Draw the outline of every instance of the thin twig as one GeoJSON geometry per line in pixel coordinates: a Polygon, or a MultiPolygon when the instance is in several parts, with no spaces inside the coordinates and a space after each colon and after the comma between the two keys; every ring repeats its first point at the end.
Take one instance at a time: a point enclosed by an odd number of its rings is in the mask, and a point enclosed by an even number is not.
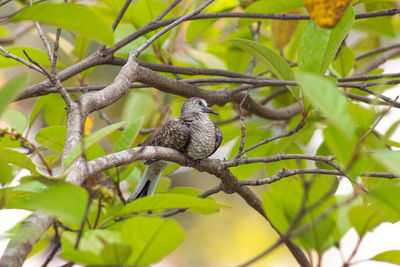
{"type": "Polygon", "coordinates": [[[388,60],[400,54],[400,48],[394,48],[394,49],[386,51],[386,52],[370,61],[360,69],[354,72],[353,76],[356,76],[363,75],[375,69],[380,65],[384,63],[388,60]]]}
{"type": "MultiPolygon", "coordinates": [[[[82,137],[81,135],[81,157],[84,162],[85,172],[85,177],[88,177],[89,169],[86,155],[85,142],[84,133],[82,137]]],[[[80,99],[79,99],[75,102],[77,102],[79,111],[80,120],[79,120],[81,125],[80,126],[81,130],[85,128],[85,115],[83,112],[82,104],[80,99]]]]}
{"type": "MultiPolygon", "coordinates": [[[[381,113],[376,119],[372,125],[359,139],[353,153],[352,157],[349,162],[346,168],[346,172],[347,172],[352,169],[352,168],[358,159],[360,155],[360,153],[361,147],[365,139],[372,133],[379,123],[383,118],[389,112],[392,107],[393,106],[390,106],[381,113]]],[[[394,101],[396,103],[399,97],[398,95],[394,101]]]]}
{"type": "Polygon", "coordinates": [[[242,180],[238,182],[242,186],[258,186],[266,184],[270,184],[278,181],[284,178],[300,174],[321,174],[339,176],[343,175],[338,171],[336,170],[322,169],[293,169],[285,170],[287,169],[282,169],[275,174],[269,177],[255,180],[242,180]]]}
{"type": "MultiPolygon", "coordinates": [[[[249,28],[253,37],[254,42],[258,42],[259,38],[260,30],[262,22],[260,21],[258,21],[257,24],[257,28],[255,29],[254,30],[253,25],[249,25],[249,28]]],[[[251,56],[250,64],[245,72],[246,74],[250,74],[254,71],[253,70],[256,65],[256,61],[254,56],[251,56]]]]}
{"type": "MultiPolygon", "coordinates": [[[[52,50],[49,42],[45,36],[43,31],[39,23],[35,22],[36,27],[38,31],[40,37],[46,49],[50,64],[51,64],[51,75],[41,66],[36,62],[32,61],[24,50],[24,53],[32,63],[36,65],[43,70],[47,77],[53,84],[64,100],[68,108],[71,107],[72,101],[64,87],[63,87],[59,78],[56,72],[56,67],[58,54],[59,40],[61,33],[61,29],[57,28],[55,41],[54,46],[54,50],[52,50]]],[[[30,5],[33,6],[32,0],[29,0],[30,5]]],[[[63,1],[66,2],[66,0],[63,1]]]]}
{"type": "Polygon", "coordinates": [[[279,238],[276,242],[267,249],[255,257],[247,261],[246,262],[239,265],[236,267],[244,267],[248,266],[253,263],[257,261],[265,256],[270,253],[282,244],[284,243],[284,240],[281,238],[279,238]]]}
{"type": "MultiPolygon", "coordinates": [[[[220,91],[218,97],[212,96],[213,99],[218,99],[219,97],[230,98],[236,97],[238,93],[247,90],[251,86],[254,88],[265,86],[278,86],[289,85],[298,86],[297,82],[293,81],[283,81],[275,79],[254,79],[232,78],[227,78],[215,78],[187,79],[181,84],[190,88],[187,90],[194,90],[189,84],[199,83],[199,84],[208,82],[211,83],[246,83],[250,85],[240,86],[229,90],[223,89],[217,90],[220,91]]],[[[375,92],[368,88],[368,86],[391,85],[399,84],[400,80],[388,80],[390,81],[374,82],[363,82],[359,83],[347,82],[342,82],[336,83],[336,86],[343,87],[356,88],[372,94],[377,95],[375,92]]],[[[86,87],[81,87],[65,88],[69,92],[96,91],[106,88],[103,86],[93,86],[89,87],[85,86],[86,87]]],[[[56,89],[47,88],[43,91],[29,96],[23,96],[18,99],[19,100],[35,96],[45,95],[49,93],[57,92],[56,89]]],[[[371,102],[367,98],[350,93],[344,92],[345,94],[354,99],[367,103],[371,102]]],[[[397,102],[387,97],[379,95],[379,97],[392,104],[393,102],[395,107],[400,107],[400,103],[397,102]]],[[[160,88],[158,85],[150,84],[160,90],[166,92],[171,92],[179,95],[183,95],[175,90],[166,90],[165,87],[160,88]]],[[[130,88],[141,88],[148,87],[151,85],[137,84],[133,84],[130,88]]],[[[250,110],[260,116],[265,116],[253,111],[255,107],[252,103],[250,110]]],[[[201,94],[204,99],[204,94],[213,94],[203,89],[205,92],[201,94]]],[[[387,105],[384,103],[378,102],[379,105],[387,105]]],[[[247,99],[254,104],[254,100],[247,99]]],[[[159,77],[164,79],[164,77],[160,75],[159,77]]],[[[168,82],[173,82],[173,80],[168,80],[168,82]]],[[[233,101],[236,102],[240,102],[242,98],[241,96],[240,101],[233,101]]],[[[212,92],[216,93],[216,89],[212,92]]],[[[261,106],[256,109],[262,108],[261,106]]],[[[183,81],[179,81],[180,84],[183,81]]]]}
{"type": "Polygon", "coordinates": [[[27,67],[37,71],[42,74],[45,75],[46,75],[43,71],[42,69],[31,63],[9,52],[4,48],[1,45],[0,47],[0,51],[2,56],[6,58],[10,58],[15,60],[27,66],[27,67]]]}
{"type": "Polygon", "coordinates": [[[383,101],[377,98],[369,98],[369,97],[351,93],[347,92],[344,92],[346,96],[347,96],[351,99],[352,99],[369,104],[380,105],[389,106],[393,106],[399,108],[400,108],[400,103],[396,102],[397,103],[389,103],[385,101],[383,101]]]}
{"type": "Polygon", "coordinates": [[[393,78],[400,77],[400,73],[384,73],[384,74],[366,75],[355,76],[339,78],[337,80],[340,82],[361,81],[364,81],[371,80],[387,78],[393,78]]]}
{"type": "Polygon", "coordinates": [[[9,36],[2,38],[0,38],[0,44],[10,44],[14,43],[16,39],[17,39],[24,34],[28,32],[35,26],[34,23],[26,23],[28,24],[24,24],[16,28],[9,36]]]}
{"type": "Polygon", "coordinates": [[[238,153],[238,156],[242,155],[243,150],[245,143],[246,131],[246,127],[244,123],[244,115],[243,106],[244,102],[248,96],[251,89],[251,87],[249,87],[243,99],[237,107],[237,108],[239,111],[239,115],[241,126],[241,140],[238,153]]]}
{"type": "Polygon", "coordinates": [[[137,49],[133,52],[133,57],[136,58],[148,47],[156,40],[165,33],[176,26],[177,25],[186,20],[196,15],[213,2],[215,0],[208,0],[207,2],[202,5],[198,8],[173,22],[153,36],[144,43],[137,49]]]}
{"type": "Polygon", "coordinates": [[[101,213],[102,205],[102,200],[103,194],[102,196],[101,192],[98,198],[98,207],[95,221],[93,227],[95,230],[98,224],[101,213]]]}
{"type": "Polygon", "coordinates": [[[344,206],[349,204],[357,198],[358,197],[355,193],[352,197],[342,202],[338,203],[332,205],[317,217],[310,222],[309,224],[305,225],[304,226],[293,231],[288,231],[286,234],[282,235],[280,239],[270,248],[264,251],[249,261],[244,264],[239,266],[246,266],[258,260],[268,254],[278,246],[282,243],[286,241],[296,237],[308,231],[316,225],[316,224],[324,219],[331,214],[331,212],[344,206]],[[280,243],[277,245],[275,244],[280,243]]]}
{"type": "Polygon", "coordinates": [[[353,194],[351,198],[350,196],[348,199],[341,202],[337,203],[334,204],[329,207],[322,213],[311,222],[309,224],[305,225],[302,227],[298,228],[290,234],[291,238],[298,236],[308,231],[312,228],[319,222],[326,218],[328,216],[335,210],[347,205],[356,200],[358,196],[357,194],[353,194]]]}
{"type": "MultiPolygon", "coordinates": [[[[222,191],[222,185],[220,184],[210,189],[197,196],[199,198],[206,198],[221,191],[222,191]]],[[[182,208],[180,209],[173,209],[160,214],[158,214],[158,216],[165,217],[170,217],[179,213],[181,213],[186,211],[189,209],[182,208]]]]}
{"type": "Polygon", "coordinates": [[[181,0],[175,0],[175,1],[171,3],[168,7],[159,14],[153,21],[159,21],[163,19],[173,8],[181,2],[181,0]]]}
{"type": "Polygon", "coordinates": [[[4,0],[0,2],[0,7],[12,1],[13,0],[4,0]]]}
{"type": "MultiPolygon", "coordinates": [[[[49,42],[45,36],[43,31],[39,23],[39,22],[34,21],[36,22],[34,22],[38,32],[41,39],[45,48],[46,48],[47,54],[48,55],[50,64],[51,64],[54,62],[52,50],[49,42]]],[[[32,0],[29,0],[30,7],[31,6],[33,5],[32,0]]]]}
{"type": "Polygon", "coordinates": [[[56,68],[58,56],[59,44],[61,33],[61,28],[57,28],[56,34],[53,51],[53,61],[51,63],[51,73],[54,77],[56,74],[56,68]]]}
{"type": "MultiPolygon", "coordinates": [[[[46,49],[48,57],[49,57],[49,61],[50,63],[54,62],[52,50],[49,42],[45,36],[43,31],[39,23],[37,22],[35,22],[35,25],[38,31],[40,37],[46,49]]],[[[31,0],[30,1],[31,3],[31,0]]]]}
{"type": "Polygon", "coordinates": [[[47,71],[47,70],[43,68],[40,64],[31,58],[25,50],[23,50],[23,52],[24,54],[31,63],[36,66],[41,70],[40,72],[46,76],[46,77],[50,79],[51,77],[51,76],[47,71]]]}
{"type": "Polygon", "coordinates": [[[354,249],[351,254],[347,260],[348,261],[343,262],[343,263],[342,267],[349,267],[351,264],[351,262],[354,257],[357,253],[360,247],[364,237],[365,237],[365,235],[361,235],[363,236],[360,236],[354,249]]]}
{"type": "Polygon", "coordinates": [[[11,140],[21,140],[21,146],[27,149],[31,152],[35,151],[44,165],[49,175],[51,176],[53,175],[51,166],[48,164],[44,158],[44,156],[41,152],[39,148],[32,142],[31,142],[25,137],[20,133],[19,133],[12,129],[9,131],[6,129],[0,129],[0,138],[4,135],[9,135],[11,140]]]}
{"type": "Polygon", "coordinates": [[[355,60],[359,60],[366,57],[389,50],[393,49],[398,48],[400,47],[400,44],[394,44],[394,45],[383,47],[378,48],[367,52],[357,56],[356,58],[355,56],[355,60]]]}
{"type": "Polygon", "coordinates": [[[56,219],[53,224],[55,234],[54,241],[55,244],[50,253],[43,264],[42,263],[41,267],[46,267],[51,261],[54,257],[56,253],[61,246],[60,238],[61,238],[59,234],[57,223],[56,219]]]}
{"type": "MultiPolygon", "coordinates": [[[[168,210],[162,213],[152,214],[146,214],[147,216],[166,217],[170,217],[177,214],[185,212],[189,209],[186,208],[178,208],[174,209],[168,210]]],[[[222,191],[222,185],[220,184],[210,189],[197,196],[199,198],[206,198],[221,191],[222,191]]],[[[136,215],[132,215],[128,216],[122,217],[114,220],[114,222],[108,225],[103,227],[103,229],[105,229],[117,223],[131,218],[136,215]]],[[[108,221],[104,221],[100,226],[101,228],[103,224],[107,222],[108,221]]]]}
{"type": "Polygon", "coordinates": [[[120,200],[123,204],[124,205],[128,204],[127,203],[122,194],[120,187],[120,183],[119,172],[118,168],[116,168],[116,175],[117,179],[115,182],[113,178],[113,180],[114,186],[117,192],[117,194],[120,200]]]}
{"type": "MultiPolygon", "coordinates": [[[[308,198],[310,183],[303,183],[304,187],[304,192],[300,206],[299,211],[295,217],[291,222],[288,228],[287,232],[289,232],[296,227],[305,213],[307,200],[308,198]]],[[[247,266],[255,262],[264,257],[270,253],[280,245],[289,239],[286,233],[286,235],[281,235],[281,237],[271,246],[265,250],[261,253],[249,260],[244,263],[239,265],[238,267],[242,267],[247,266]]]]}
{"type": "Polygon", "coordinates": [[[85,223],[88,217],[91,203],[92,201],[93,196],[93,192],[90,191],[89,194],[89,196],[85,211],[84,216],[81,222],[80,229],[79,229],[76,241],[74,248],[77,249],[78,249],[79,245],[84,229],[85,223]]]}
{"type": "Polygon", "coordinates": [[[380,172],[362,172],[360,175],[360,176],[369,177],[383,178],[392,179],[400,178],[398,175],[392,173],[380,172]]]}
{"type": "Polygon", "coordinates": [[[126,0],[124,4],[119,13],[112,26],[112,30],[114,31],[117,27],[122,18],[126,11],[129,7],[129,6],[132,1],[133,0],[126,0]]]}
{"type": "Polygon", "coordinates": [[[302,129],[304,127],[307,115],[308,115],[308,111],[304,113],[301,120],[299,123],[295,128],[288,132],[274,137],[265,139],[266,140],[261,141],[254,145],[239,153],[235,158],[239,157],[254,149],[262,145],[266,144],[270,142],[281,138],[290,136],[296,133],[302,129]]]}

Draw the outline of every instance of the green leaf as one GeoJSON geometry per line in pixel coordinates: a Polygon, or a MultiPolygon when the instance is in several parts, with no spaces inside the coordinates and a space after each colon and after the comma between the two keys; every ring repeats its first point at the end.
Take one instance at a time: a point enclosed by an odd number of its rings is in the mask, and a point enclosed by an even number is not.
{"type": "MultiPolygon", "coordinates": [[[[350,160],[352,156],[352,152],[354,148],[356,143],[354,138],[350,139],[339,129],[332,124],[328,124],[326,128],[323,131],[323,136],[325,141],[324,146],[320,152],[324,153],[326,155],[330,156],[334,155],[343,165],[346,165],[350,160]]],[[[319,166],[323,163],[318,163],[319,166]]],[[[325,167],[325,164],[321,165],[325,167]]]]}
{"type": "Polygon", "coordinates": [[[103,266],[104,264],[115,265],[119,265],[123,263],[128,259],[131,254],[132,249],[129,245],[123,244],[107,244],[103,249],[100,254],[103,261],[102,262],[103,266]]]}
{"type": "Polygon", "coordinates": [[[63,152],[66,133],[66,127],[64,126],[51,126],[49,127],[43,128],[39,130],[35,137],[36,142],[37,142],[48,149],[56,152],[61,153],[63,152]]]}
{"type": "Polygon", "coordinates": [[[137,118],[128,124],[121,134],[114,147],[113,152],[117,152],[128,149],[131,147],[138,134],[143,122],[143,116],[137,118]]]}
{"type": "Polygon", "coordinates": [[[38,182],[43,185],[43,189],[45,189],[49,186],[52,186],[57,184],[64,183],[66,178],[67,174],[64,174],[64,175],[57,177],[50,176],[46,177],[47,176],[38,175],[24,176],[20,181],[21,184],[32,182],[38,182]]]}
{"type": "Polygon", "coordinates": [[[23,209],[37,210],[45,213],[49,215],[59,217],[64,223],[69,224],[80,225],[84,215],[86,206],[88,199],[88,194],[86,190],[81,187],[66,183],[61,183],[53,186],[50,186],[48,190],[41,193],[36,194],[25,200],[21,200],[20,205],[23,209]]]}
{"type": "Polygon", "coordinates": [[[2,119],[12,128],[16,129],[17,131],[23,133],[26,128],[28,124],[28,122],[26,116],[20,111],[16,109],[12,108],[7,108],[4,112],[2,116],[2,119]]]}
{"type": "Polygon", "coordinates": [[[369,199],[376,208],[378,210],[384,214],[388,221],[393,222],[397,222],[400,218],[400,188],[398,185],[390,184],[382,184],[372,189],[368,195],[369,199]]]}
{"type": "Polygon", "coordinates": [[[75,53],[78,58],[78,60],[82,60],[85,56],[85,55],[90,43],[90,38],[89,38],[86,36],[81,34],[77,36],[75,40],[75,53]]]}
{"type": "MultiPolygon", "coordinates": [[[[352,204],[348,205],[346,205],[338,209],[337,212],[336,223],[335,228],[332,234],[333,237],[337,245],[339,243],[342,238],[348,231],[352,226],[348,217],[348,213],[351,208],[352,208],[352,204]]],[[[348,198],[345,196],[335,196],[337,204],[343,201],[348,198]]],[[[356,201],[352,203],[356,205],[356,201]]]]}
{"type": "Polygon", "coordinates": [[[9,148],[20,148],[20,142],[17,140],[13,140],[9,135],[5,135],[1,137],[0,138],[0,147],[9,148]]]}
{"type": "Polygon", "coordinates": [[[354,28],[355,30],[364,32],[370,35],[375,35],[392,37],[396,36],[396,31],[394,26],[390,17],[377,17],[373,18],[374,17],[366,19],[361,20],[357,20],[354,24],[354,28]]]}
{"type": "Polygon", "coordinates": [[[343,46],[339,55],[332,63],[332,66],[336,71],[339,75],[339,77],[345,77],[349,74],[352,69],[355,62],[355,58],[354,54],[351,49],[346,46],[343,46]]]}
{"type": "Polygon", "coordinates": [[[315,74],[303,72],[299,72],[296,76],[298,81],[302,88],[305,96],[310,102],[322,112],[325,117],[329,119],[332,124],[334,125],[350,140],[355,136],[355,128],[353,120],[347,111],[347,99],[330,81],[315,74]]]}
{"type": "Polygon", "coordinates": [[[2,161],[4,160],[0,161],[0,185],[4,186],[5,185],[9,183],[13,179],[12,170],[11,166],[8,165],[7,161],[2,161]]]}
{"type": "MultiPolygon", "coordinates": [[[[190,44],[197,39],[207,39],[207,31],[211,32],[215,32],[213,26],[219,19],[207,19],[209,20],[197,21],[195,20],[190,22],[186,30],[185,38],[186,42],[190,44]]],[[[231,11],[233,8],[237,7],[237,0],[227,0],[223,1],[216,1],[211,5],[206,8],[208,13],[218,13],[231,11]]]]}
{"type": "Polygon", "coordinates": [[[249,6],[245,9],[245,12],[262,13],[280,13],[285,11],[291,9],[304,6],[304,0],[288,0],[284,1],[266,0],[262,0],[260,1],[256,1],[249,6]]]}
{"type": "MultiPolygon", "coordinates": [[[[114,33],[114,38],[116,43],[117,42],[123,39],[127,36],[136,31],[137,29],[132,25],[119,25],[116,29],[114,33]]],[[[143,43],[147,41],[147,39],[143,36],[141,36],[126,45],[118,50],[117,51],[118,54],[128,55],[130,51],[135,50],[140,47],[143,43]]],[[[148,51],[145,50],[143,54],[146,54],[148,51]]]]}
{"type": "Polygon", "coordinates": [[[158,261],[171,252],[183,241],[184,236],[184,232],[178,223],[173,220],[168,220],[156,217],[146,217],[138,216],[125,222],[121,229],[122,241],[126,244],[132,246],[132,253],[125,264],[137,266],[145,266],[158,261]]]}
{"type": "MultiPolygon", "coordinates": [[[[320,253],[324,251],[332,246],[334,242],[334,240],[331,236],[335,226],[336,220],[334,214],[330,214],[329,216],[320,221],[308,231],[300,236],[299,238],[308,251],[314,249],[320,253]]],[[[311,224],[315,215],[317,214],[311,211],[306,217],[311,224]]]]}
{"type": "MultiPolygon", "coordinates": [[[[338,186],[338,181],[336,177],[321,175],[310,178],[312,182],[308,192],[307,206],[312,206],[319,202],[319,206],[309,211],[304,215],[299,224],[299,227],[312,223],[318,215],[324,212],[325,210],[336,202],[333,191],[334,193],[338,186]],[[322,198],[324,201],[320,202],[322,198]]],[[[299,239],[303,245],[309,250],[314,249],[320,252],[322,252],[332,246],[334,242],[333,235],[332,236],[336,223],[336,213],[331,213],[331,214],[316,224],[311,229],[300,236],[299,239]]],[[[307,175],[305,179],[309,179],[307,175]]]]}
{"type": "Polygon", "coordinates": [[[286,232],[289,226],[291,221],[296,215],[300,207],[303,193],[303,186],[301,181],[293,179],[284,179],[270,185],[272,191],[267,191],[264,195],[262,200],[263,204],[264,210],[272,225],[273,225],[282,233],[286,232]],[[290,188],[290,194],[288,194],[288,188],[290,188]]]}
{"type": "Polygon", "coordinates": [[[158,183],[157,184],[155,191],[155,193],[162,193],[166,192],[169,188],[171,184],[171,179],[170,179],[167,177],[161,177],[158,183]]]}
{"type": "Polygon", "coordinates": [[[0,27],[0,37],[5,37],[9,35],[9,30],[4,27],[0,27]]]}
{"type": "MultiPolygon", "coordinates": [[[[127,123],[125,122],[120,122],[108,126],[101,129],[92,134],[85,138],[84,145],[85,143],[85,150],[96,144],[102,139],[125,124],[127,123]]],[[[71,150],[65,158],[63,163],[64,167],[68,167],[71,163],[81,155],[82,151],[82,145],[78,144],[71,150]]]]}
{"type": "MultiPolygon", "coordinates": [[[[167,193],[178,194],[187,195],[191,196],[196,197],[202,193],[204,193],[203,192],[195,188],[187,187],[175,187],[170,189],[167,193]]],[[[208,215],[213,214],[219,212],[219,208],[217,207],[192,207],[194,208],[189,208],[189,211],[195,213],[199,213],[204,215],[208,215]]],[[[213,201],[214,201],[211,196],[210,196],[205,199],[209,199],[213,201]]]]}
{"type": "MultiPolygon", "coordinates": [[[[131,17],[133,21],[134,27],[139,28],[145,25],[151,21],[162,12],[166,9],[167,5],[163,2],[158,0],[140,0],[135,2],[135,6],[132,10],[131,17]]],[[[164,19],[168,18],[172,15],[168,14],[164,19]]]]}
{"type": "Polygon", "coordinates": [[[40,100],[42,99],[40,96],[39,98],[35,103],[33,107],[29,116],[29,125],[28,123],[29,129],[35,121],[38,116],[42,110],[44,105],[44,101],[40,100]]]}
{"type": "Polygon", "coordinates": [[[154,111],[156,111],[156,104],[151,94],[148,90],[142,91],[144,90],[136,90],[133,92],[129,92],[123,107],[121,116],[123,120],[131,122],[135,121],[138,118],[144,116],[143,125],[145,125],[149,122],[154,111]]]}
{"type": "Polygon", "coordinates": [[[38,102],[36,103],[33,112],[32,110],[31,118],[34,114],[36,117],[43,107],[43,113],[45,121],[48,125],[53,126],[64,126],[66,123],[66,105],[62,98],[59,94],[52,94],[40,97],[38,102]]]}
{"type": "Polygon", "coordinates": [[[215,208],[226,207],[226,205],[221,203],[216,202],[211,199],[203,199],[192,196],[180,194],[162,193],[164,194],[159,194],[140,198],[124,206],[121,212],[121,215],[127,214],[138,213],[144,213],[148,211],[155,210],[160,210],[176,208],[215,208]]]}
{"type": "Polygon", "coordinates": [[[392,135],[396,130],[398,128],[400,124],[400,120],[396,120],[398,121],[394,122],[386,132],[385,134],[385,138],[387,138],[387,139],[391,137],[392,135]]]}
{"type": "MultiPolygon", "coordinates": [[[[290,67],[288,63],[279,55],[271,49],[263,45],[250,40],[245,39],[237,39],[233,39],[230,41],[242,49],[246,51],[259,60],[265,64],[272,73],[276,75],[279,79],[292,81],[295,79],[293,72],[290,67]]],[[[298,99],[299,94],[297,86],[287,86],[296,99],[298,99]]]]}
{"type": "Polygon", "coordinates": [[[25,73],[16,77],[11,80],[5,85],[0,89],[0,115],[3,113],[6,108],[8,104],[15,100],[23,89],[24,89],[28,79],[28,77],[25,73]]]}
{"type": "Polygon", "coordinates": [[[281,232],[285,232],[288,228],[290,224],[290,219],[287,218],[285,210],[284,202],[283,202],[280,194],[276,192],[266,192],[263,197],[262,201],[265,212],[271,223],[273,225],[281,232]]]}
{"type": "Polygon", "coordinates": [[[381,261],[395,264],[400,265],[400,250],[393,250],[389,251],[386,251],[375,256],[370,260],[381,261]]]}
{"type": "MultiPolygon", "coordinates": [[[[25,50],[29,57],[34,60],[38,63],[43,66],[50,67],[51,65],[47,53],[38,49],[29,47],[11,47],[6,49],[8,50],[7,51],[14,55],[26,60],[27,61],[29,61],[23,51],[25,50]]],[[[5,68],[17,66],[25,66],[24,64],[17,61],[11,58],[0,57],[0,68],[5,68]]],[[[58,61],[57,63],[57,67],[62,68],[65,66],[62,63],[58,61]]]]}
{"type": "Polygon", "coordinates": [[[33,174],[38,174],[38,173],[35,166],[30,158],[26,155],[17,151],[9,149],[1,148],[0,149],[0,161],[8,162],[9,163],[14,164],[22,168],[28,169],[33,174]]]}
{"type": "Polygon", "coordinates": [[[386,219],[380,211],[373,206],[367,206],[364,205],[360,206],[355,206],[350,210],[348,215],[351,223],[356,230],[360,237],[364,235],[367,232],[372,230],[381,223],[386,221],[386,219]]]}
{"type": "Polygon", "coordinates": [[[400,175],[400,168],[399,170],[400,162],[400,151],[396,151],[385,150],[381,151],[375,151],[372,155],[374,158],[382,164],[386,166],[389,170],[397,175],[400,175]]]}
{"type": "Polygon", "coordinates": [[[353,9],[350,5],[343,16],[340,22],[332,29],[320,28],[313,20],[309,20],[308,24],[299,45],[298,58],[299,69],[303,71],[317,72],[323,74],[325,73],[329,65],[332,61],[336,53],[342,42],[348,33],[354,21],[355,14],[353,9]]]}
{"type": "Polygon", "coordinates": [[[186,42],[190,44],[197,39],[202,37],[206,30],[210,28],[214,24],[219,20],[217,19],[208,19],[210,20],[200,21],[191,21],[186,32],[185,38],[186,42]]]}
{"type": "MultiPolygon", "coordinates": [[[[287,0],[283,1],[269,0],[262,0],[260,1],[252,1],[250,2],[254,2],[246,8],[244,12],[255,13],[283,13],[288,10],[304,6],[304,0],[287,0]]],[[[240,18],[238,23],[242,26],[246,26],[251,23],[257,20],[254,19],[240,18]]]]}
{"type": "Polygon", "coordinates": [[[12,21],[29,20],[36,21],[60,27],[64,29],[71,30],[87,36],[102,42],[107,45],[113,45],[113,34],[110,27],[104,23],[102,19],[97,14],[87,7],[83,5],[65,3],[59,4],[55,3],[43,2],[23,9],[11,18],[12,21]]]}
{"type": "Polygon", "coordinates": [[[85,230],[82,235],[78,250],[75,249],[75,245],[77,237],[77,233],[65,232],[62,234],[61,241],[63,251],[60,256],[68,260],[81,263],[87,265],[122,265],[126,260],[130,252],[130,247],[121,243],[121,233],[115,231],[111,231],[106,229],[100,230],[85,230]]]}
{"type": "MultiPolygon", "coordinates": [[[[46,190],[46,186],[40,182],[38,181],[30,180],[32,181],[26,181],[22,183],[16,187],[13,188],[13,191],[18,192],[25,192],[36,193],[40,193],[46,190]]],[[[20,201],[19,199],[18,201],[20,201]]]]}

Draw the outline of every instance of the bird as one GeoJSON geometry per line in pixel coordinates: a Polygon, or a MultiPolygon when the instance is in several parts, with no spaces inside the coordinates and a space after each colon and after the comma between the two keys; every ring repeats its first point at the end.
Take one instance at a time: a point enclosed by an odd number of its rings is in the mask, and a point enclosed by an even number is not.
{"type": "MultiPolygon", "coordinates": [[[[184,102],[181,108],[180,117],[169,120],[149,137],[143,144],[171,148],[184,154],[187,159],[198,160],[211,156],[218,148],[222,142],[223,136],[221,129],[216,126],[209,117],[208,113],[219,115],[216,111],[210,108],[204,99],[197,97],[191,97],[184,102]]],[[[168,165],[167,161],[159,160],[148,160],[144,162],[147,166],[142,176],[133,192],[128,199],[128,203],[140,197],[153,194],[162,172],[168,165]]]]}

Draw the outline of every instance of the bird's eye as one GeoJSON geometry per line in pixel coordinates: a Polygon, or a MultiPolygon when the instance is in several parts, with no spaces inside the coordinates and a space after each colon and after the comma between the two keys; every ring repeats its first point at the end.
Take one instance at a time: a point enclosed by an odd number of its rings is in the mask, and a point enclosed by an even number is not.
{"type": "Polygon", "coordinates": [[[198,101],[198,103],[200,106],[204,106],[203,105],[202,101],[198,101]]]}

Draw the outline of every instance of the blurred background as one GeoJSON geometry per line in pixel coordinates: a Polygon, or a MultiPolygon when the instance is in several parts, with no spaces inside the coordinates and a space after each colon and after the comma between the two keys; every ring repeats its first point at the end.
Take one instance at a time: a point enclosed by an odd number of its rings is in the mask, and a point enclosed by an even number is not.
{"type": "MultiPolygon", "coordinates": [[[[190,213],[185,213],[174,216],[186,231],[186,238],[179,248],[155,266],[234,266],[246,261],[263,251],[276,241],[277,235],[257,212],[248,208],[241,198],[236,195],[227,195],[223,193],[219,193],[213,196],[217,201],[228,204],[231,208],[222,208],[220,212],[208,216],[190,213]]],[[[384,267],[395,266],[387,263],[369,262],[362,261],[378,253],[388,250],[400,249],[400,223],[390,224],[385,223],[366,235],[355,258],[359,263],[353,266],[362,267],[380,266],[384,267]]],[[[213,187],[219,183],[219,179],[205,173],[199,173],[187,168],[180,168],[168,176],[171,182],[171,187],[184,186],[190,186],[204,191],[213,187]]],[[[177,116],[183,98],[166,96],[154,89],[145,89],[151,92],[139,100],[146,109],[145,116],[150,117],[145,127],[153,126],[159,118],[156,101],[160,99],[169,104],[172,110],[172,116],[177,116]]],[[[324,255],[322,267],[333,267],[340,266],[341,257],[347,258],[357,243],[358,237],[354,229],[350,229],[341,242],[342,252],[332,248],[324,255]]],[[[7,231],[28,215],[30,211],[16,210],[0,210],[0,256],[7,245],[7,231]]],[[[296,262],[283,245],[268,256],[257,262],[251,266],[296,266],[296,262]]],[[[120,68],[113,66],[98,66],[85,79],[85,83],[92,85],[102,85],[110,83],[120,68]]],[[[60,61],[66,65],[73,64],[74,60],[69,55],[74,53],[74,43],[71,36],[63,34],[60,45],[60,61]]],[[[135,96],[131,93],[123,100],[103,110],[113,122],[120,121],[123,113],[129,113],[129,109],[125,107],[122,103],[135,96]]],[[[18,46],[28,46],[42,49],[42,45],[34,28],[27,33],[18,38],[13,45],[18,46]]],[[[377,127],[378,132],[385,132],[400,116],[398,109],[392,109],[377,127]]],[[[25,71],[24,67],[0,68],[0,87],[11,78],[25,71]]],[[[30,99],[13,103],[11,107],[28,117],[36,100],[30,99]]],[[[236,136],[233,141],[225,144],[213,157],[220,158],[228,158],[234,143],[240,136],[240,131],[223,134],[236,136]]],[[[95,131],[107,125],[97,113],[91,116],[88,127],[89,131],[95,131]]],[[[39,266],[47,255],[48,251],[44,250],[30,257],[24,266],[39,266]]],[[[315,152],[321,141],[321,134],[317,132],[310,141],[307,149],[311,154],[315,152]]],[[[31,140],[45,123],[44,118],[40,117],[35,122],[27,137],[31,140]]],[[[400,60],[391,60],[382,66],[387,73],[400,69],[400,60]]],[[[128,197],[135,177],[130,180],[122,182],[122,187],[125,197],[128,197]]],[[[352,190],[350,185],[343,179],[336,194],[345,194],[352,190]]],[[[30,85],[42,81],[43,77],[30,71],[30,85]]],[[[387,96],[394,98],[400,94],[400,87],[396,87],[386,92],[387,96]]],[[[217,68],[221,62],[209,54],[209,64],[217,68]]],[[[54,38],[55,27],[43,26],[50,38],[54,38]]],[[[77,86],[76,78],[63,82],[64,86],[77,86]]],[[[234,111],[230,110],[223,113],[219,120],[230,118],[234,111]]],[[[261,197],[267,185],[252,189],[261,197]]],[[[51,262],[50,266],[59,266],[66,262],[59,258],[51,262]]],[[[203,57],[207,54],[191,49],[191,56],[203,57]]],[[[92,42],[86,54],[92,53],[98,47],[92,42]]],[[[391,138],[400,141],[400,132],[398,128],[391,138]]],[[[106,151],[112,146],[108,140],[101,142],[106,151]]],[[[261,171],[254,174],[254,177],[261,178],[265,176],[265,172],[261,171]]],[[[14,8],[8,5],[0,11],[6,13],[14,8]]],[[[7,30],[11,32],[18,26],[10,24],[7,30]]],[[[8,123],[0,120],[0,128],[7,127],[8,123]]],[[[39,243],[35,251],[39,250],[43,244],[39,243]]],[[[136,114],[126,114],[122,116],[136,116],[136,114]]],[[[17,178],[14,183],[19,183],[17,178]]],[[[140,96],[140,91],[136,91],[140,96]]]]}

